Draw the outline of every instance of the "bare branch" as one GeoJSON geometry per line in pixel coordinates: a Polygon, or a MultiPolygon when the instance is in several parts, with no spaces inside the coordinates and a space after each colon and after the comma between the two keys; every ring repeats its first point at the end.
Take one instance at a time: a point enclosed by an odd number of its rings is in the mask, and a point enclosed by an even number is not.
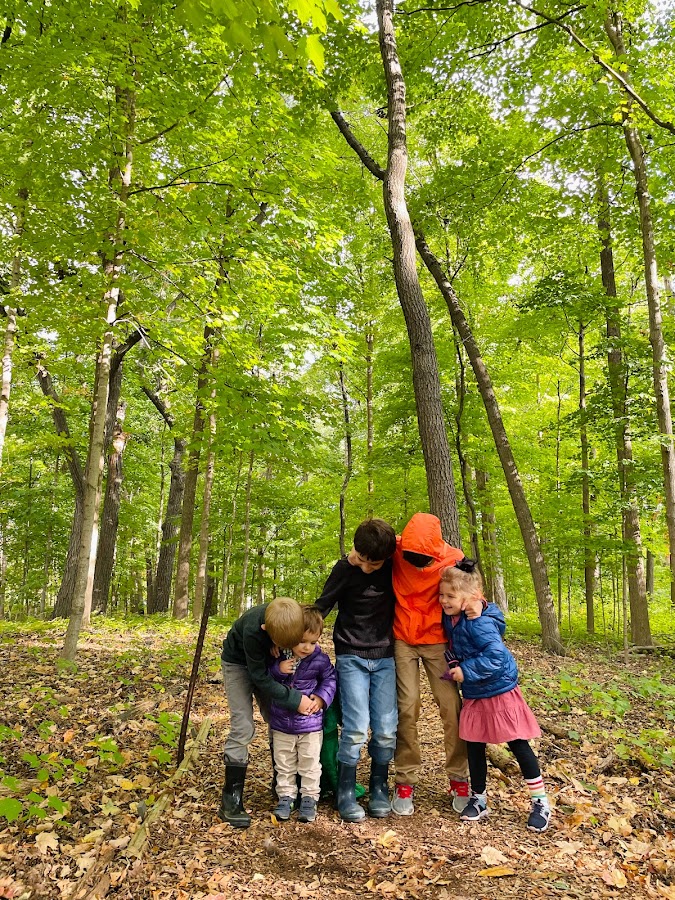
{"type": "Polygon", "coordinates": [[[349,125],[340,111],[331,111],[331,117],[349,145],[354,150],[361,160],[364,166],[378,179],[382,181],[386,178],[386,170],[380,167],[369,154],[363,146],[354,135],[349,125]]]}

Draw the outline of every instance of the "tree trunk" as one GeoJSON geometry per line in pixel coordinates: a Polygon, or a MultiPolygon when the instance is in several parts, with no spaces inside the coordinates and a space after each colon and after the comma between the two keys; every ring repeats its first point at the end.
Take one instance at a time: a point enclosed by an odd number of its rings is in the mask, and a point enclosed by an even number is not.
{"type": "Polygon", "coordinates": [[[7,558],[5,542],[6,540],[6,525],[4,522],[0,524],[0,621],[5,619],[6,586],[7,568],[7,558]]]}
{"type": "Polygon", "coordinates": [[[229,522],[224,534],[224,546],[223,565],[220,596],[221,596],[221,608],[220,612],[221,616],[225,614],[225,608],[228,602],[229,588],[228,578],[236,519],[238,494],[243,460],[243,454],[240,450],[239,454],[236,480],[232,498],[232,508],[229,522]],[[227,540],[225,543],[225,534],[227,534],[227,540]]]}
{"type": "Polygon", "coordinates": [[[621,320],[618,306],[612,244],[609,194],[601,176],[599,181],[598,194],[599,209],[598,226],[601,244],[600,258],[602,281],[608,301],[606,305],[606,331],[608,343],[608,374],[612,399],[617,462],[622,513],[622,532],[632,621],[641,623],[645,622],[649,633],[649,618],[643,561],[638,496],[635,482],[629,412],[627,408],[627,371],[622,348],[621,320]]]}
{"type": "Polygon", "coordinates": [[[246,608],[246,584],[248,568],[248,563],[250,548],[250,522],[252,478],[254,459],[254,451],[251,449],[249,457],[249,464],[246,487],[245,513],[244,528],[244,547],[242,564],[241,583],[239,599],[239,615],[242,615],[246,608]]]}
{"type": "Polygon", "coordinates": [[[188,616],[190,563],[193,535],[193,527],[202,435],[204,428],[204,411],[202,399],[208,374],[209,364],[212,355],[211,342],[213,328],[207,324],[204,329],[204,350],[197,381],[197,388],[193,430],[184,487],[178,551],[178,562],[174,593],[173,616],[179,619],[188,616]]]}
{"type": "Polygon", "coordinates": [[[653,597],[654,591],[655,560],[655,556],[651,550],[647,548],[646,555],[646,592],[649,597],[653,597]]]}
{"type": "Polygon", "coordinates": [[[478,495],[480,499],[481,517],[481,526],[483,545],[483,561],[488,597],[493,602],[505,613],[508,612],[508,601],[505,588],[503,572],[497,539],[495,514],[491,496],[487,487],[488,481],[488,474],[479,467],[476,471],[476,483],[478,495]]]}
{"type": "Polygon", "coordinates": [[[18,203],[16,207],[14,224],[12,234],[14,245],[12,260],[9,301],[2,306],[7,320],[5,328],[4,345],[2,361],[2,378],[0,386],[0,471],[2,468],[2,460],[9,414],[9,403],[11,390],[13,357],[17,329],[18,305],[17,300],[21,278],[22,258],[21,242],[24,231],[28,193],[27,188],[20,188],[17,193],[18,203]]]}
{"type": "MultiPolygon", "coordinates": [[[[627,96],[622,106],[623,131],[627,147],[632,159],[637,192],[644,261],[645,286],[649,315],[649,335],[652,348],[653,378],[659,427],[662,438],[660,443],[663,470],[666,513],[669,542],[671,582],[670,586],[671,602],[675,606],[675,451],[667,374],[668,360],[662,325],[655,241],[645,157],[638,130],[632,123],[632,101],[627,96]]],[[[631,629],[633,642],[648,647],[652,642],[647,606],[645,605],[636,619],[631,608],[631,629]]],[[[620,14],[614,12],[606,21],[606,31],[618,59],[625,55],[620,14]]]]}
{"type": "Polygon", "coordinates": [[[92,610],[107,613],[115,554],[123,478],[123,455],[128,435],[123,430],[126,405],[122,402],[117,409],[116,421],[113,428],[111,444],[108,460],[106,488],[101,519],[100,539],[96,561],[92,599],[92,610]]]}
{"type": "Polygon", "coordinates": [[[135,109],[135,94],[128,88],[117,92],[118,106],[126,129],[123,165],[113,164],[110,173],[110,183],[117,186],[118,208],[114,230],[111,236],[111,257],[104,262],[104,270],[108,283],[103,299],[106,326],[97,360],[88,452],[84,483],[84,495],[81,538],[78,553],[77,572],[70,617],[61,656],[67,660],[74,660],[77,650],[77,642],[86,613],[85,605],[88,583],[93,580],[97,546],[97,528],[100,499],[100,488],[104,459],[104,442],[115,324],[120,293],[119,281],[123,263],[125,218],[126,206],[131,182],[135,109]]]}
{"type": "Polygon", "coordinates": [[[468,355],[484,405],[525,547],[537,600],[544,647],[556,653],[565,653],[560,638],[546,564],[529,506],[510,445],[490,377],[475,340],[451,283],[445,275],[438,260],[431,252],[422,233],[417,231],[417,248],[446,302],[453,324],[457,330],[468,355]]]}
{"type": "Polygon", "coordinates": [[[373,475],[374,422],[373,417],[373,349],[374,343],[373,324],[369,323],[368,330],[366,334],[366,402],[367,424],[367,446],[366,459],[368,506],[368,515],[373,516],[374,483],[373,475]]]}
{"type": "Polygon", "coordinates": [[[171,588],[176,552],[176,543],[179,527],[185,481],[183,462],[187,446],[186,439],[174,437],[174,454],[169,466],[171,474],[165,517],[162,527],[162,538],[157,562],[152,609],[148,606],[148,613],[166,612],[170,608],[171,588]]]}
{"type": "Polygon", "coordinates": [[[480,554],[478,539],[478,522],[477,513],[471,490],[471,470],[463,451],[463,414],[466,395],[466,384],[464,362],[460,343],[457,339],[455,331],[453,335],[458,365],[456,372],[456,386],[457,404],[455,418],[456,428],[455,435],[457,456],[460,470],[470,535],[471,549],[471,555],[478,563],[480,569],[484,572],[480,554]]]}
{"type": "Polygon", "coordinates": [[[345,538],[346,530],[346,515],[345,511],[346,493],[352,474],[353,468],[352,445],[352,434],[349,410],[349,401],[344,378],[344,365],[340,361],[339,368],[339,383],[341,395],[343,418],[345,429],[345,471],[342,482],[339,500],[340,529],[339,536],[340,557],[346,556],[345,538]]]}
{"type": "MultiPolygon", "coordinates": [[[[193,611],[193,618],[197,621],[201,621],[206,586],[209,539],[210,512],[215,469],[215,451],[216,421],[215,414],[212,410],[209,415],[209,434],[207,462],[205,472],[199,543],[199,551],[195,589],[195,595],[193,611]]],[[[214,349],[212,357],[213,366],[217,363],[218,352],[214,349]]],[[[211,394],[212,404],[215,399],[215,387],[211,394]]]]}
{"type": "Polygon", "coordinates": [[[413,382],[420,437],[426,471],[430,511],[440,518],[444,539],[459,547],[460,533],[454,480],[442,401],[438,366],[429,312],[425,303],[417,272],[414,235],[405,197],[405,186],[407,166],[406,117],[406,88],[398,56],[393,18],[393,0],[377,0],[377,11],[380,49],[387,86],[388,108],[388,161],[383,180],[384,205],[392,243],[394,278],[410,342],[413,382]]]}
{"type": "Polygon", "coordinates": [[[586,415],[585,339],[585,326],[580,321],[578,334],[579,344],[579,401],[580,423],[580,438],[582,473],[582,502],[584,541],[584,576],[587,632],[591,634],[595,633],[594,603],[596,558],[594,550],[591,546],[592,534],[592,526],[590,508],[589,450],[586,415]]]}
{"type": "Polygon", "coordinates": [[[58,484],[60,465],[60,455],[57,453],[54,469],[54,480],[53,478],[50,500],[50,516],[47,530],[46,543],[43,567],[43,582],[40,600],[40,616],[44,618],[46,611],[46,607],[52,561],[53,527],[53,515],[55,511],[55,495],[58,484]]]}

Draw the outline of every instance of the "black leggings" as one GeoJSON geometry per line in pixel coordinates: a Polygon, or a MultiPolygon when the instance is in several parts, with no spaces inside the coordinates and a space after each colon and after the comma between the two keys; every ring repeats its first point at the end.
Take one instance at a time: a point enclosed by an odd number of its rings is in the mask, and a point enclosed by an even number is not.
{"type": "MultiPolygon", "coordinates": [[[[487,770],[486,749],[486,743],[467,742],[467,752],[470,775],[471,788],[473,793],[484,794],[486,789],[487,770]]],[[[538,761],[528,741],[521,739],[509,741],[507,745],[515,757],[524,778],[528,780],[540,777],[541,773],[538,761]]]]}

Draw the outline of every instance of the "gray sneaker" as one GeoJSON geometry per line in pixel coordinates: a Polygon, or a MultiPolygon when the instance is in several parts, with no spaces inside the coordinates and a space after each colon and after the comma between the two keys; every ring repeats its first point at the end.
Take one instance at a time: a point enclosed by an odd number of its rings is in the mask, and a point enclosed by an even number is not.
{"type": "Polygon", "coordinates": [[[396,784],[394,798],[391,807],[394,813],[401,816],[408,816],[414,813],[413,795],[414,791],[414,786],[403,784],[396,784]]]}
{"type": "Polygon", "coordinates": [[[273,811],[273,815],[280,821],[288,821],[290,818],[294,802],[294,798],[284,797],[280,797],[273,811]]]}
{"type": "Polygon", "coordinates": [[[315,821],[317,813],[317,801],[312,798],[304,795],[301,799],[298,818],[299,822],[306,823],[310,823],[315,821]]]}

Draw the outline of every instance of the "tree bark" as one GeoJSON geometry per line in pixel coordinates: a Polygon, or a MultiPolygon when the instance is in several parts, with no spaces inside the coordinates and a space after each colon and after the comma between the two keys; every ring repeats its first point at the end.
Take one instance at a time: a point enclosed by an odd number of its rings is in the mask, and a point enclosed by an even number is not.
{"type": "MultiPolygon", "coordinates": [[[[670,588],[671,604],[675,606],[675,449],[669,395],[667,350],[663,334],[656,252],[648,179],[644,152],[638,130],[632,123],[632,102],[629,96],[622,106],[623,130],[626,144],[632,160],[637,192],[644,261],[645,285],[649,316],[649,336],[652,349],[653,378],[659,428],[662,438],[660,442],[663,472],[666,514],[669,542],[671,583],[670,588]]],[[[633,641],[640,646],[650,646],[652,641],[647,606],[636,620],[631,609],[631,630],[633,641]]],[[[620,13],[611,13],[606,20],[606,30],[617,59],[625,56],[620,13]]]]}
{"type": "Polygon", "coordinates": [[[463,450],[463,414],[466,395],[466,385],[464,361],[460,344],[454,332],[453,334],[455,347],[458,364],[456,372],[456,386],[457,404],[455,418],[456,428],[455,432],[456,450],[460,471],[470,534],[471,550],[471,555],[478,563],[480,569],[484,572],[478,542],[478,520],[476,506],[473,499],[471,488],[471,470],[463,450]]]}
{"type": "Polygon", "coordinates": [[[646,593],[651,597],[653,597],[654,591],[655,560],[655,556],[651,550],[647,548],[646,555],[646,593]]]}
{"type": "Polygon", "coordinates": [[[580,423],[580,441],[582,472],[582,502],[584,545],[584,577],[587,632],[592,635],[595,631],[594,602],[596,560],[594,551],[591,546],[592,536],[592,526],[590,504],[589,447],[586,414],[585,338],[585,326],[580,321],[578,334],[579,348],[579,401],[580,423]]]}
{"type": "Polygon", "coordinates": [[[344,365],[340,361],[338,374],[341,397],[344,426],[345,444],[345,471],[341,487],[339,501],[340,528],[339,537],[340,556],[346,556],[345,538],[346,530],[346,519],[345,506],[347,489],[352,475],[353,468],[352,445],[352,434],[349,410],[349,400],[345,385],[344,372],[344,365]]]}
{"type": "MultiPolygon", "coordinates": [[[[209,540],[210,511],[215,469],[215,451],[216,421],[215,414],[212,410],[209,415],[209,434],[207,462],[205,472],[199,543],[199,550],[193,611],[193,618],[197,621],[201,621],[203,605],[203,599],[205,595],[207,575],[207,563],[209,540]]],[[[214,349],[211,362],[214,366],[217,362],[218,352],[214,349]]],[[[212,404],[215,399],[215,387],[211,393],[212,404]]]]}
{"type": "Polygon", "coordinates": [[[225,615],[228,598],[229,588],[228,580],[234,533],[234,527],[236,522],[237,504],[240,480],[243,461],[243,453],[239,451],[237,474],[232,499],[232,507],[229,522],[224,535],[224,546],[223,565],[221,581],[220,601],[221,605],[220,614],[225,615]],[[225,533],[227,536],[227,541],[225,544],[225,533]]]}
{"type": "Polygon", "coordinates": [[[368,330],[366,334],[366,398],[367,428],[367,448],[366,457],[367,479],[368,509],[368,515],[373,516],[374,481],[373,476],[374,422],[373,417],[373,353],[374,341],[373,324],[369,323],[368,330]]]}
{"type": "Polygon", "coordinates": [[[12,234],[14,245],[11,270],[9,302],[2,305],[7,321],[5,328],[4,344],[2,362],[2,377],[0,387],[0,472],[2,468],[3,453],[9,414],[9,407],[12,379],[13,353],[15,345],[17,329],[18,306],[17,299],[21,279],[22,259],[21,242],[25,227],[26,212],[28,193],[27,188],[20,188],[17,193],[18,202],[15,211],[15,216],[12,234]]]}
{"type": "Polygon", "coordinates": [[[175,582],[173,612],[174,617],[180,619],[188,616],[190,563],[193,535],[193,527],[202,435],[204,428],[204,409],[202,399],[206,384],[212,351],[211,344],[213,329],[208,323],[204,329],[204,350],[197,381],[197,392],[192,436],[184,487],[178,551],[178,562],[175,582]]]}
{"type": "Polygon", "coordinates": [[[457,296],[438,260],[430,250],[422,233],[418,230],[416,243],[419,253],[446,301],[453,324],[457,330],[468,355],[484,405],[525,547],[537,600],[544,647],[556,653],[565,654],[560,638],[546,564],[534,523],[513,454],[490,377],[472,332],[462,310],[457,296]]]}
{"type": "Polygon", "coordinates": [[[242,615],[246,609],[246,595],[248,564],[250,548],[250,522],[252,478],[254,459],[254,451],[251,450],[249,456],[249,463],[246,487],[244,530],[244,547],[242,565],[241,584],[239,598],[239,615],[242,615]]]}
{"type": "Polygon", "coordinates": [[[604,180],[600,177],[598,187],[598,229],[601,243],[600,258],[602,282],[608,299],[605,310],[606,322],[608,373],[613,410],[615,442],[622,515],[622,534],[628,584],[631,619],[640,622],[646,618],[648,627],[649,618],[643,560],[638,498],[634,472],[630,418],[627,406],[627,370],[622,347],[621,319],[618,306],[613,253],[609,195],[604,180]]]}
{"type": "Polygon", "coordinates": [[[488,476],[486,472],[477,467],[476,472],[476,485],[480,503],[481,515],[481,526],[483,545],[483,561],[488,597],[493,602],[505,613],[508,612],[508,600],[505,588],[504,579],[496,531],[496,522],[494,508],[488,487],[488,476]]]}
{"type": "Polygon", "coordinates": [[[104,444],[110,372],[112,363],[114,328],[120,294],[119,283],[123,262],[126,205],[130,188],[133,159],[133,138],[135,114],[135,93],[129,89],[118,89],[117,96],[122,120],[125,124],[124,157],[122,165],[113,164],[110,173],[110,183],[117,186],[116,192],[118,203],[116,219],[111,239],[111,255],[104,263],[103,269],[108,283],[103,299],[106,326],[97,360],[88,453],[85,471],[82,530],[78,554],[77,573],[69,622],[61,654],[64,659],[72,661],[76,657],[78,637],[86,614],[85,606],[88,583],[93,580],[97,548],[97,529],[100,500],[100,488],[104,458],[104,444]]]}

